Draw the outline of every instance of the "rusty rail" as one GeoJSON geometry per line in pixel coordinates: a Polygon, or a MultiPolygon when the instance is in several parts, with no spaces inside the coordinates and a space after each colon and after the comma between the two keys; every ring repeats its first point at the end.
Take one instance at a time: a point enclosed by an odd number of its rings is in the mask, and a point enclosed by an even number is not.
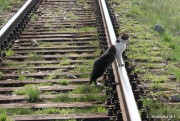
{"type": "MultiPolygon", "coordinates": [[[[117,84],[116,88],[118,93],[118,95],[120,102],[120,107],[122,112],[123,118],[124,121],[141,121],[140,115],[136,104],[132,89],[131,88],[131,87],[128,76],[127,77],[127,72],[124,66],[118,66],[117,60],[112,64],[114,71],[113,69],[115,76],[115,80],[117,84]]],[[[104,0],[99,0],[99,3],[101,8],[101,12],[103,17],[104,25],[106,29],[105,30],[109,46],[114,44],[116,40],[116,36],[113,27],[108,10],[106,5],[106,1],[104,0]]]]}

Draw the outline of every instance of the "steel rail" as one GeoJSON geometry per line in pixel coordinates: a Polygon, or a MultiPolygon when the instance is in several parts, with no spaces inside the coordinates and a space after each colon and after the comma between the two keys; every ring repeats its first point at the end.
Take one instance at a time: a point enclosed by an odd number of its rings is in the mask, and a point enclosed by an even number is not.
{"type": "Polygon", "coordinates": [[[15,28],[16,27],[17,27],[20,22],[24,17],[27,13],[29,11],[30,11],[35,4],[38,0],[27,0],[27,1],[19,10],[7,23],[0,31],[0,46],[3,45],[4,41],[7,40],[7,39],[11,33],[12,33],[15,28]]]}
{"type": "MultiPolygon", "coordinates": [[[[126,121],[141,121],[140,115],[137,107],[136,103],[131,86],[129,80],[128,75],[127,77],[127,72],[124,66],[119,66],[119,63],[118,65],[117,61],[116,59],[112,66],[113,68],[113,72],[115,75],[115,80],[117,84],[116,88],[118,93],[118,97],[120,102],[120,107],[122,112],[123,120],[126,121]]],[[[115,33],[109,13],[107,8],[106,1],[107,0],[99,0],[101,11],[103,18],[105,29],[108,42],[109,40],[108,46],[110,46],[114,44],[117,38],[116,37],[115,33]]]]}

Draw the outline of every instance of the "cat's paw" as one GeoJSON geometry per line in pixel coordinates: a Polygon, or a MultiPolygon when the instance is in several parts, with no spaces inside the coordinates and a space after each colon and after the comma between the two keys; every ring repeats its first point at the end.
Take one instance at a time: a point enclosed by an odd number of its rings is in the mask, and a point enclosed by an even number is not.
{"type": "Polygon", "coordinates": [[[98,82],[94,84],[97,86],[103,86],[103,84],[98,82]]]}

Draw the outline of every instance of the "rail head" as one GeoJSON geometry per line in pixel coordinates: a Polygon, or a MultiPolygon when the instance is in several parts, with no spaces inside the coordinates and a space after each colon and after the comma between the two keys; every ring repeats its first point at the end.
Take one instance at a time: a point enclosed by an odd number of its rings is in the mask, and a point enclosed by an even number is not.
{"type": "Polygon", "coordinates": [[[37,4],[38,0],[27,0],[27,1],[19,10],[7,23],[0,31],[0,49],[2,44],[3,46],[4,41],[6,41],[9,36],[13,31],[15,28],[16,27],[17,27],[19,23],[24,17],[27,13],[29,11],[30,11],[35,4],[36,2],[37,4]]]}
{"type": "MultiPolygon", "coordinates": [[[[124,121],[141,121],[140,115],[137,107],[136,103],[131,86],[129,80],[128,75],[127,77],[127,72],[124,66],[121,67],[117,62],[117,60],[116,59],[112,66],[113,68],[113,72],[115,75],[115,80],[117,84],[117,88],[118,96],[120,103],[120,107],[122,112],[123,118],[124,121]]],[[[116,37],[112,22],[111,21],[110,17],[106,3],[106,0],[99,0],[100,8],[101,8],[101,12],[103,17],[104,25],[106,29],[106,35],[109,42],[109,46],[113,45],[115,42],[117,38],[116,37]]]]}

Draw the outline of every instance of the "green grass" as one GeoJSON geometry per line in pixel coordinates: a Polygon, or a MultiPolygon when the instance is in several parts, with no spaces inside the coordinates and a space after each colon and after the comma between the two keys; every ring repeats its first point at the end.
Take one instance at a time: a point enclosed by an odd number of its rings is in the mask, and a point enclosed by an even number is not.
{"type": "Polygon", "coordinates": [[[8,3],[6,1],[8,0],[0,0],[0,6],[1,10],[4,10],[9,8],[10,7],[8,3]]]}
{"type": "Polygon", "coordinates": [[[179,49],[180,41],[180,23],[179,25],[180,17],[179,13],[180,9],[180,2],[177,0],[143,0],[112,0],[111,3],[116,3],[115,13],[120,15],[119,19],[120,27],[119,33],[128,31],[131,35],[131,39],[126,52],[130,62],[135,63],[136,65],[134,72],[138,72],[141,83],[150,85],[150,89],[147,89],[151,92],[147,94],[145,99],[152,98],[157,99],[157,101],[161,103],[155,103],[155,105],[153,101],[148,101],[151,110],[148,113],[148,115],[176,115],[176,120],[179,119],[177,114],[179,107],[173,106],[171,107],[163,105],[162,106],[162,102],[169,101],[169,97],[170,96],[177,92],[170,91],[169,95],[167,94],[166,90],[170,90],[175,88],[179,89],[179,87],[176,87],[174,83],[171,84],[171,82],[175,82],[175,83],[179,82],[180,78],[180,71],[179,67],[180,57],[180,47],[179,49]],[[160,25],[166,30],[163,32],[157,32],[153,29],[156,24],[160,25]],[[174,79],[169,79],[170,75],[176,78],[174,79]],[[161,94],[163,95],[157,94],[159,91],[165,92],[161,94]],[[166,84],[169,83],[169,85],[166,84]]]}
{"type": "Polygon", "coordinates": [[[151,84],[151,88],[152,88],[154,92],[159,91],[163,90],[162,89],[162,85],[161,87],[160,83],[156,82],[158,83],[153,83],[151,84]]]}
{"type": "Polygon", "coordinates": [[[15,5],[17,7],[18,5],[20,9],[20,5],[22,5],[22,3],[25,3],[20,0],[0,0],[0,14],[2,14],[2,17],[0,17],[0,26],[3,26],[8,20],[9,19],[7,15],[8,11],[8,10],[12,10],[14,7],[15,5]]]}
{"type": "Polygon", "coordinates": [[[180,20],[180,16],[178,13],[180,10],[180,8],[176,6],[180,6],[180,3],[176,0],[171,1],[169,0],[158,0],[160,1],[152,0],[133,0],[134,5],[132,5],[132,9],[128,12],[134,15],[132,16],[134,17],[139,21],[146,24],[151,27],[154,27],[154,25],[158,24],[162,25],[165,29],[165,32],[158,34],[161,36],[161,40],[166,43],[163,44],[171,45],[170,46],[171,50],[166,50],[168,51],[167,55],[169,53],[173,54],[169,57],[169,60],[176,61],[176,62],[180,61],[180,55],[178,46],[180,43],[179,34],[180,30],[180,26],[179,22],[180,20]],[[138,14],[133,14],[134,11],[137,11],[138,14]],[[135,4],[136,3],[138,4],[135,4]],[[172,4],[169,4],[170,3],[172,4]],[[177,56],[174,56],[175,55],[177,56]]]}
{"type": "Polygon", "coordinates": [[[48,80],[55,79],[57,78],[57,75],[56,74],[53,74],[49,75],[43,78],[48,80]]]}
{"type": "Polygon", "coordinates": [[[90,41],[89,44],[92,46],[98,46],[99,44],[98,40],[94,41],[90,41]]]}
{"type": "MultiPolygon", "coordinates": [[[[162,57],[159,61],[157,57],[154,61],[156,61],[154,62],[165,60],[163,61],[168,61],[168,63],[173,63],[178,66],[180,59],[180,50],[178,46],[180,43],[180,38],[179,40],[180,32],[180,26],[179,22],[180,20],[180,16],[178,13],[180,10],[180,8],[176,6],[180,6],[180,3],[176,0],[171,1],[169,0],[158,0],[160,1],[152,0],[132,0],[134,1],[127,3],[123,3],[127,5],[132,4],[130,8],[127,12],[127,17],[130,17],[139,22],[148,28],[152,28],[157,24],[159,24],[164,27],[165,31],[165,32],[160,33],[157,35],[156,32],[148,31],[154,34],[149,38],[158,39],[159,42],[155,43],[159,43],[161,50],[161,54],[160,56],[162,57]],[[158,35],[161,38],[157,38],[158,35]],[[157,36],[153,37],[153,35],[157,36]]],[[[178,68],[176,65],[173,70],[177,70],[177,73],[174,73],[175,77],[176,75],[177,80],[179,80],[179,73],[178,68]]],[[[141,50],[141,53],[147,54],[147,51],[143,51],[141,46],[140,50],[138,47],[139,53],[141,50]]],[[[149,59],[148,57],[144,57],[144,58],[144,60],[153,61],[153,59],[149,59]]],[[[171,71],[167,73],[172,74],[171,71]]],[[[117,12],[121,10],[116,10],[117,12]]],[[[142,57],[138,55],[142,59],[143,57],[142,57]]],[[[137,55],[133,55],[136,56],[138,56],[137,55]]]]}
{"type": "Polygon", "coordinates": [[[150,81],[154,83],[163,83],[168,81],[166,80],[168,80],[166,75],[159,75],[157,76],[156,74],[148,73],[147,72],[143,75],[145,80],[150,81]]]}
{"type": "Polygon", "coordinates": [[[137,73],[141,73],[142,74],[146,73],[146,69],[142,68],[135,68],[133,72],[137,73]]]}
{"type": "Polygon", "coordinates": [[[7,66],[12,67],[18,67],[16,66],[21,67],[27,66],[27,64],[17,64],[19,63],[15,61],[11,62],[13,61],[8,61],[8,62],[7,66]]]}
{"type": "Polygon", "coordinates": [[[178,14],[178,13],[180,10],[180,8],[178,7],[180,4],[178,0],[172,0],[174,1],[168,0],[157,0],[159,1],[153,0],[133,0],[134,4],[135,2],[139,4],[137,4],[133,6],[133,10],[139,11],[140,14],[138,14],[144,18],[139,18],[139,15],[138,17],[142,22],[146,22],[151,25],[154,25],[158,23],[163,25],[165,28],[167,30],[171,32],[178,32],[180,29],[179,21],[180,17],[178,14]],[[140,10],[144,10],[142,11],[140,13],[140,10]],[[167,16],[168,14],[168,18],[167,16]],[[170,3],[172,4],[169,4],[170,3]]]}
{"type": "Polygon", "coordinates": [[[37,15],[34,15],[31,17],[31,21],[35,21],[39,18],[38,17],[37,15]]]}
{"type": "Polygon", "coordinates": [[[171,116],[173,119],[170,121],[176,121],[180,120],[179,112],[180,110],[176,109],[173,108],[169,106],[166,106],[162,105],[164,106],[159,109],[153,110],[152,110],[150,115],[157,115],[157,114],[161,116],[165,116],[163,115],[167,116],[171,116]]]}
{"type": "Polygon", "coordinates": [[[80,86],[74,90],[73,89],[72,93],[77,94],[88,94],[92,93],[96,94],[97,93],[101,93],[101,92],[103,88],[103,87],[89,86],[81,85],[83,86],[80,86]]]}
{"type": "Polygon", "coordinates": [[[13,94],[20,95],[25,95],[26,93],[26,88],[22,87],[23,88],[19,88],[13,91],[13,94]]]}
{"type": "Polygon", "coordinates": [[[42,82],[44,83],[35,84],[38,86],[51,86],[52,84],[52,82],[42,82]]]}
{"type": "Polygon", "coordinates": [[[98,106],[94,105],[96,106],[85,108],[61,108],[63,109],[56,108],[47,108],[35,110],[36,109],[22,108],[16,108],[10,109],[12,108],[6,109],[0,108],[0,112],[1,110],[0,114],[4,114],[2,115],[0,115],[0,119],[7,119],[5,120],[0,120],[1,121],[11,121],[9,120],[10,118],[6,115],[9,114],[15,115],[34,114],[70,114],[77,113],[75,114],[88,113],[106,113],[106,109],[104,107],[98,106]]]}
{"type": "Polygon", "coordinates": [[[143,102],[145,106],[148,105],[149,105],[149,106],[151,109],[150,114],[148,114],[149,116],[154,115],[165,116],[163,115],[168,116],[173,116],[173,117],[172,121],[176,121],[180,119],[179,113],[180,109],[180,105],[176,105],[176,108],[171,107],[173,106],[163,104],[162,102],[155,100],[148,99],[144,98],[143,101],[143,102]]]}
{"type": "Polygon", "coordinates": [[[39,100],[40,92],[37,88],[37,86],[35,87],[30,87],[26,89],[26,95],[28,95],[28,100],[31,102],[37,102],[39,100]]]}
{"type": "Polygon", "coordinates": [[[83,64],[92,68],[93,64],[94,64],[94,60],[90,60],[87,62],[83,62],[83,64]]]}
{"type": "Polygon", "coordinates": [[[179,65],[177,65],[172,63],[173,64],[169,64],[166,69],[172,73],[174,75],[175,75],[176,78],[179,83],[180,81],[180,68],[175,67],[179,65]]]}
{"type": "Polygon", "coordinates": [[[80,28],[62,28],[59,30],[57,31],[60,32],[97,32],[96,27],[82,27],[80,28]]]}
{"type": "MultiPolygon", "coordinates": [[[[0,12],[4,11],[2,10],[6,10],[10,8],[11,8],[12,3],[15,2],[15,0],[7,0],[9,1],[5,0],[0,0],[0,12]]],[[[18,3],[20,1],[18,0],[17,0],[18,3]]]]}
{"type": "Polygon", "coordinates": [[[71,72],[75,72],[82,73],[82,76],[80,77],[84,78],[88,78],[89,76],[90,71],[91,73],[92,67],[90,67],[86,65],[76,64],[76,67],[72,70],[71,71],[71,72]]]}
{"type": "Polygon", "coordinates": [[[13,119],[12,119],[8,116],[6,111],[3,110],[5,109],[0,108],[0,121],[13,121],[13,119]]]}
{"type": "MultiPolygon", "coordinates": [[[[33,114],[34,111],[32,109],[26,108],[10,108],[6,109],[4,108],[0,108],[0,112],[7,114],[16,115],[20,115],[29,114],[33,114]]],[[[1,121],[1,120],[0,119],[0,121],[1,121]]]]}
{"type": "Polygon", "coordinates": [[[62,27],[62,28],[57,31],[60,32],[65,32],[63,33],[68,32],[77,32],[79,31],[75,28],[67,28],[63,27],[65,28],[62,27]]]}
{"type": "Polygon", "coordinates": [[[54,74],[59,73],[63,72],[63,69],[57,69],[52,71],[50,72],[52,73],[56,73],[54,74]]]}
{"type": "Polygon", "coordinates": [[[86,0],[78,0],[78,2],[76,3],[80,4],[84,4],[88,1],[86,0]]]}
{"type": "Polygon", "coordinates": [[[178,81],[179,83],[180,81],[180,68],[175,68],[173,69],[174,71],[173,72],[176,77],[176,78],[178,81]]]}
{"type": "Polygon", "coordinates": [[[77,113],[75,114],[86,113],[105,113],[106,111],[107,110],[103,107],[97,106],[93,106],[95,107],[85,108],[65,108],[61,109],[53,108],[48,108],[36,111],[34,112],[37,114],[70,114],[77,113]]]}
{"type": "Polygon", "coordinates": [[[17,89],[13,91],[13,94],[20,95],[27,95],[28,96],[28,100],[31,102],[35,102],[39,101],[40,92],[37,88],[37,85],[28,84],[23,87],[17,89]]]}
{"type": "Polygon", "coordinates": [[[96,27],[83,27],[79,29],[79,32],[96,32],[97,31],[96,27]]]}
{"type": "Polygon", "coordinates": [[[23,81],[24,80],[28,78],[24,75],[19,75],[18,79],[19,81],[23,81]]]}
{"type": "Polygon", "coordinates": [[[71,82],[67,79],[60,79],[58,82],[58,84],[63,85],[69,85],[70,83],[71,82]]]}
{"type": "Polygon", "coordinates": [[[28,55],[30,56],[26,59],[29,61],[41,61],[45,59],[40,55],[35,54],[37,53],[29,53],[28,55]]]}
{"type": "Polygon", "coordinates": [[[60,45],[57,45],[51,42],[46,42],[38,41],[39,48],[40,47],[58,47],[60,45]]]}
{"type": "Polygon", "coordinates": [[[1,113],[0,116],[0,121],[7,121],[7,114],[3,113],[1,113]]]}
{"type": "Polygon", "coordinates": [[[67,17],[71,19],[79,19],[80,17],[76,15],[71,11],[70,11],[66,13],[66,17],[67,17]]]}
{"type": "Polygon", "coordinates": [[[76,98],[71,97],[71,92],[69,95],[68,93],[66,94],[60,95],[54,98],[53,101],[54,102],[86,102],[99,101],[97,102],[101,101],[100,102],[104,101],[107,97],[104,95],[95,95],[90,93],[80,97],[76,98]]]}
{"type": "Polygon", "coordinates": [[[70,59],[68,58],[60,58],[59,61],[60,59],[59,65],[69,65],[70,63],[70,59]]]}
{"type": "Polygon", "coordinates": [[[150,63],[152,62],[148,63],[143,63],[139,64],[142,66],[146,66],[146,68],[150,69],[163,68],[166,66],[164,64],[154,63],[150,63]]]}
{"type": "Polygon", "coordinates": [[[0,79],[3,79],[3,72],[0,71],[0,79]]]}
{"type": "Polygon", "coordinates": [[[15,52],[11,49],[10,49],[6,51],[6,56],[11,56],[15,55],[15,52]]]}

